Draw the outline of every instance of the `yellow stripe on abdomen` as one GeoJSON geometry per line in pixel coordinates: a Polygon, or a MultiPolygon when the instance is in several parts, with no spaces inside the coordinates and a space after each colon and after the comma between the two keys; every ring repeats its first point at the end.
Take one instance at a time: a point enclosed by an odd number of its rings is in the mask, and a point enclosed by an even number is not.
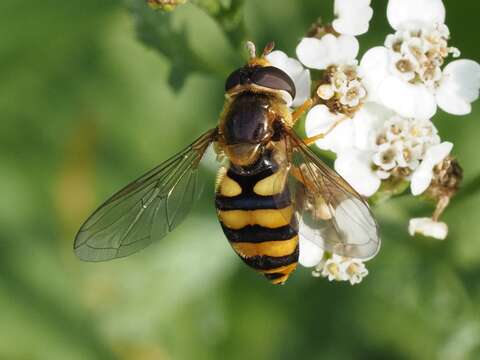
{"type": "Polygon", "coordinates": [[[294,262],[289,265],[283,266],[276,268],[268,270],[265,270],[261,271],[264,275],[272,284],[277,285],[281,285],[285,283],[288,279],[291,273],[295,270],[297,266],[297,262],[294,262]]]}
{"type": "Polygon", "coordinates": [[[231,243],[233,248],[240,256],[245,257],[264,256],[279,257],[286,256],[292,254],[295,250],[298,244],[298,236],[296,236],[289,240],[284,240],[270,241],[258,243],[244,242],[231,243]]]}
{"type": "Polygon", "coordinates": [[[224,196],[229,197],[234,197],[239,195],[242,193],[242,189],[238,183],[232,179],[225,175],[222,180],[219,186],[219,193],[224,196]]]}
{"type": "Polygon", "coordinates": [[[280,193],[284,188],[286,181],[287,170],[283,169],[257,182],[252,190],[257,194],[263,196],[267,196],[276,195],[280,193]]]}
{"type": "Polygon", "coordinates": [[[229,228],[235,230],[240,229],[248,225],[257,225],[268,228],[277,228],[289,225],[293,214],[293,206],[288,206],[282,209],[271,209],[249,210],[218,210],[218,217],[223,224],[229,228]]]}
{"type": "Polygon", "coordinates": [[[225,234],[235,252],[242,258],[245,263],[263,275],[273,284],[283,284],[297,265],[299,253],[298,223],[295,216],[295,212],[289,190],[286,185],[287,169],[276,164],[274,159],[265,157],[265,166],[259,166],[253,171],[249,170],[244,172],[231,168],[219,172],[216,189],[216,202],[217,214],[225,234]]]}

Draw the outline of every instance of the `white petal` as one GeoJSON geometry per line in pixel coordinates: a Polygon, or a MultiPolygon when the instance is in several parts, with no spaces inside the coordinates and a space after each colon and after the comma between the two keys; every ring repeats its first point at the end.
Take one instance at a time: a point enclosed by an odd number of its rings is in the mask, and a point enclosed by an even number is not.
{"type": "Polygon", "coordinates": [[[354,138],[354,127],[352,121],[349,119],[345,120],[344,116],[334,114],[329,111],[326,105],[316,105],[311,109],[307,115],[305,123],[305,130],[308,137],[312,137],[321,134],[325,133],[332,128],[335,123],[339,123],[325,138],[317,141],[316,144],[320,149],[336,152],[336,153],[353,146],[354,138]]]}
{"type": "Polygon", "coordinates": [[[295,76],[302,72],[304,69],[300,62],[293,58],[288,57],[288,55],[282,51],[276,50],[265,56],[272,66],[279,68],[291,76],[295,76]]]}
{"type": "Polygon", "coordinates": [[[425,164],[421,163],[419,167],[415,171],[412,176],[410,185],[412,194],[416,197],[426,191],[430,184],[432,180],[433,176],[433,165],[431,168],[425,164]]]}
{"type": "Polygon", "coordinates": [[[409,232],[412,237],[416,234],[419,234],[441,240],[443,240],[447,237],[448,231],[448,225],[442,222],[437,222],[429,218],[412,218],[409,223],[409,232]]]}
{"type": "Polygon", "coordinates": [[[333,27],[338,33],[343,34],[356,36],[366,33],[368,30],[370,21],[373,16],[373,10],[370,6],[371,0],[335,0],[334,10],[337,17],[337,19],[332,22],[333,27]]]}
{"type": "Polygon", "coordinates": [[[334,58],[333,64],[351,64],[356,62],[356,57],[358,56],[359,48],[359,43],[357,39],[353,36],[345,35],[340,35],[333,44],[332,54],[334,54],[333,58],[334,58]]]}
{"type": "Polygon", "coordinates": [[[306,100],[310,98],[311,94],[311,80],[310,71],[307,69],[305,69],[297,76],[293,78],[296,88],[296,95],[292,105],[293,107],[297,107],[303,104],[306,100]]]}
{"type": "Polygon", "coordinates": [[[362,83],[367,91],[367,100],[379,102],[379,95],[378,91],[382,81],[389,75],[389,59],[388,50],[382,46],[369,49],[364,55],[361,60],[359,70],[359,74],[362,79],[362,83]]]}
{"type": "Polygon", "coordinates": [[[437,107],[434,95],[423,84],[414,85],[404,81],[394,76],[388,76],[381,84],[379,88],[379,95],[381,103],[404,117],[414,118],[429,119],[436,113],[437,107]]]}
{"type": "Polygon", "coordinates": [[[437,90],[436,97],[437,102],[440,108],[449,113],[456,115],[464,115],[471,112],[471,103],[478,99],[480,86],[480,66],[476,61],[463,59],[451,62],[445,67],[440,85],[437,90]]]}
{"type": "Polygon", "coordinates": [[[387,10],[387,17],[390,24],[394,29],[408,28],[409,26],[420,27],[437,24],[438,23],[443,24],[445,21],[445,15],[446,11],[442,0],[389,0],[387,10]]]}
{"type": "Polygon", "coordinates": [[[324,265],[321,275],[324,277],[328,278],[329,281],[344,281],[348,280],[348,276],[345,272],[345,269],[341,262],[341,258],[333,254],[333,257],[327,260],[324,265]]]}
{"type": "Polygon", "coordinates": [[[312,242],[300,236],[299,243],[299,262],[302,266],[307,267],[313,267],[319,264],[323,258],[324,252],[321,248],[312,242]]]}
{"type": "Polygon", "coordinates": [[[323,84],[319,86],[317,90],[317,93],[320,98],[324,100],[328,100],[332,98],[335,94],[335,90],[332,85],[328,84],[323,84]]]}
{"type": "Polygon", "coordinates": [[[377,191],[380,186],[381,182],[379,178],[375,174],[371,167],[371,158],[372,154],[369,152],[362,152],[355,149],[351,149],[340,153],[339,153],[335,162],[335,170],[357,191],[362,195],[367,196],[372,196],[377,191]]]}
{"type": "Polygon", "coordinates": [[[425,155],[423,160],[414,172],[412,176],[410,185],[412,194],[416,197],[426,191],[430,185],[433,177],[433,168],[438,164],[442,162],[450,153],[453,147],[453,144],[449,142],[444,142],[440,144],[430,147],[427,151],[425,155]]]}
{"type": "Polygon", "coordinates": [[[321,57],[321,54],[326,52],[326,47],[320,39],[307,37],[302,39],[298,45],[296,49],[296,53],[299,60],[306,66],[310,68],[319,69],[325,69],[326,67],[324,61],[321,57]]]}
{"type": "Polygon", "coordinates": [[[326,131],[337,121],[341,120],[341,116],[331,113],[326,105],[314,105],[307,114],[305,121],[305,126],[306,134],[310,137],[326,131]]]}
{"type": "Polygon", "coordinates": [[[427,151],[424,158],[424,162],[428,162],[432,164],[434,166],[441,163],[450,153],[453,148],[453,143],[449,142],[444,142],[440,144],[430,147],[427,151]]]}
{"type": "Polygon", "coordinates": [[[354,125],[354,132],[355,136],[354,147],[358,149],[367,151],[372,150],[375,144],[377,135],[382,128],[386,120],[392,117],[394,114],[391,110],[379,104],[373,103],[365,103],[363,107],[354,115],[352,122],[354,125]]]}
{"type": "Polygon", "coordinates": [[[348,280],[352,286],[353,285],[360,283],[363,279],[369,273],[365,265],[361,260],[355,259],[348,259],[344,261],[345,272],[348,276],[348,280]]]}
{"type": "Polygon", "coordinates": [[[311,79],[309,70],[304,68],[298,60],[288,57],[284,52],[276,50],[271,53],[266,57],[270,64],[282,70],[290,76],[295,83],[296,91],[296,96],[292,104],[293,107],[299,106],[310,97],[311,79]]]}
{"type": "Polygon", "coordinates": [[[322,70],[333,64],[350,64],[354,62],[359,50],[359,45],[358,41],[355,37],[347,35],[340,35],[338,38],[331,34],[327,34],[320,39],[314,38],[303,38],[297,47],[296,52],[299,59],[304,65],[310,68],[318,69],[322,70]]]}
{"type": "Polygon", "coordinates": [[[352,148],[354,139],[354,123],[349,119],[340,123],[323,139],[318,141],[317,144],[320,148],[324,148],[325,150],[329,150],[333,152],[338,153],[347,149],[352,148]]]}

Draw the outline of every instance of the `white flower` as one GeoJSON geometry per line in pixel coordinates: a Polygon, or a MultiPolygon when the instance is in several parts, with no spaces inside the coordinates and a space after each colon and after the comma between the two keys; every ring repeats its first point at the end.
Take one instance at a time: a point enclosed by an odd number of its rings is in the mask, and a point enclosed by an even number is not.
{"type": "MultiPolygon", "coordinates": [[[[429,149],[440,143],[437,129],[430,120],[423,120],[401,117],[397,115],[391,115],[387,120],[380,124],[374,120],[370,120],[370,127],[355,134],[355,137],[366,136],[368,140],[362,144],[358,141],[352,141],[354,148],[343,147],[337,155],[335,166],[336,171],[341,175],[361,194],[365,196],[372,196],[381,185],[381,181],[393,177],[409,180],[411,175],[420,165],[425,157],[429,161],[429,149]]],[[[426,165],[427,171],[430,167],[426,165]]],[[[357,121],[356,117],[352,122],[357,121]]]]}
{"type": "MultiPolygon", "coordinates": [[[[324,251],[323,248],[328,245],[324,243],[317,233],[300,221],[299,226],[300,237],[299,242],[299,262],[302,266],[309,267],[315,267],[312,273],[313,276],[318,277],[322,276],[327,278],[331,281],[348,281],[353,285],[359,283],[368,273],[368,272],[363,262],[374,257],[369,249],[364,246],[370,237],[363,238],[357,235],[364,232],[363,226],[360,232],[355,228],[356,224],[352,224],[350,214],[359,207],[355,200],[345,200],[336,209],[336,219],[339,227],[344,229],[348,226],[351,228],[344,234],[348,243],[359,245],[358,256],[362,255],[363,251],[367,251],[370,256],[368,259],[361,260],[357,258],[352,258],[329,253],[324,251]]],[[[375,226],[373,221],[371,227],[375,226]]]]}
{"type": "Polygon", "coordinates": [[[371,0],[335,0],[334,11],[337,18],[333,21],[332,26],[338,33],[348,35],[354,35],[354,36],[363,34],[367,32],[369,27],[369,23],[373,15],[373,10],[370,6],[371,0]]]}
{"type": "Polygon", "coordinates": [[[416,234],[419,234],[441,240],[445,239],[448,233],[448,227],[445,223],[432,220],[431,218],[412,218],[409,223],[409,232],[412,237],[416,234]]]}
{"type": "MultiPolygon", "coordinates": [[[[322,249],[328,246],[315,230],[305,224],[300,219],[299,226],[299,263],[305,267],[315,267],[311,274],[316,277],[325,276],[331,281],[348,281],[353,285],[358,283],[369,273],[365,267],[364,262],[374,257],[376,254],[372,254],[370,245],[375,246],[378,252],[378,246],[370,243],[370,239],[369,235],[359,236],[359,234],[364,234],[365,228],[363,223],[361,230],[359,225],[351,222],[351,214],[358,209],[358,200],[354,200],[348,199],[339,204],[336,210],[336,221],[340,228],[347,229],[343,234],[347,243],[359,245],[356,252],[359,256],[363,256],[365,252],[369,254],[368,258],[361,259],[342,256],[325,251],[322,249]]],[[[326,213],[318,214],[321,216],[332,216],[328,210],[326,213]]],[[[375,224],[372,219],[371,227],[375,229],[375,224]]]]}
{"type": "Polygon", "coordinates": [[[414,196],[417,196],[423,193],[429,187],[434,175],[433,173],[434,167],[442,162],[450,153],[453,147],[453,144],[449,142],[444,142],[438,145],[430,147],[427,151],[422,162],[414,172],[411,179],[411,191],[414,196]]]}
{"type": "Polygon", "coordinates": [[[317,95],[326,102],[324,102],[330,110],[332,114],[343,114],[349,117],[357,111],[366,99],[367,94],[365,89],[358,74],[358,69],[356,65],[331,65],[325,72],[320,85],[317,90],[317,95]]]}
{"type": "Polygon", "coordinates": [[[317,105],[311,109],[306,118],[305,125],[306,134],[310,137],[330,131],[324,138],[317,141],[316,145],[321,149],[335,152],[337,156],[335,168],[361,195],[372,196],[380,186],[381,180],[372,168],[372,158],[374,154],[374,147],[379,132],[386,120],[394,115],[391,111],[374,103],[366,103],[350,118],[330,112],[326,105],[317,105]]]}
{"type": "Polygon", "coordinates": [[[313,273],[314,276],[321,276],[326,278],[330,281],[349,281],[351,285],[359,284],[368,274],[368,272],[363,261],[359,259],[345,257],[334,254],[330,257],[322,260],[316,267],[313,273]]]}
{"type": "Polygon", "coordinates": [[[339,65],[337,66],[330,66],[325,72],[323,83],[317,88],[317,95],[326,102],[323,104],[315,105],[308,113],[306,119],[306,130],[307,136],[314,136],[320,134],[328,134],[326,138],[320,140],[316,143],[320,148],[337,152],[341,151],[344,147],[351,147],[352,143],[354,127],[351,118],[355,116],[363,107],[363,103],[366,99],[366,92],[357,73],[357,67],[354,65],[339,65]]]}
{"type": "Polygon", "coordinates": [[[298,60],[288,57],[283,51],[276,50],[267,55],[266,57],[270,64],[280,69],[289,75],[295,83],[296,91],[296,96],[291,105],[293,107],[301,106],[310,96],[311,86],[310,70],[304,68],[298,60]]]}
{"type": "Polygon", "coordinates": [[[314,136],[320,134],[324,134],[334,126],[336,126],[325,138],[317,141],[316,145],[325,150],[329,150],[337,153],[346,148],[351,148],[351,142],[354,136],[354,129],[352,121],[339,114],[333,114],[326,105],[315,105],[308,113],[305,122],[305,128],[307,136],[314,136]]]}
{"type": "MultiPolygon", "coordinates": [[[[368,101],[368,95],[360,74],[356,59],[359,49],[359,44],[355,37],[347,35],[336,36],[328,33],[319,38],[303,38],[297,48],[297,56],[304,65],[315,69],[324,70],[323,77],[316,91],[317,95],[322,101],[311,109],[307,115],[306,122],[306,136],[313,137],[320,134],[326,134],[326,138],[317,140],[316,145],[323,149],[338,153],[353,146],[355,138],[356,127],[364,127],[370,121],[352,121],[356,117],[367,117],[372,111],[366,111],[360,115],[364,106],[368,101]]],[[[358,6],[369,6],[370,1],[357,1],[358,6]]]]}
{"type": "Polygon", "coordinates": [[[338,153],[335,163],[335,169],[356,191],[365,196],[372,196],[379,188],[382,180],[372,168],[372,162],[373,152],[369,151],[363,151],[356,149],[348,149],[348,150],[338,153]]]}
{"type": "Polygon", "coordinates": [[[415,28],[422,27],[426,25],[438,23],[444,23],[445,19],[445,8],[442,0],[389,0],[387,10],[387,17],[389,22],[393,29],[397,30],[410,27],[415,28]]]}
{"type": "Polygon", "coordinates": [[[355,79],[356,80],[349,81],[346,85],[341,94],[340,103],[348,107],[354,107],[358,106],[360,102],[366,95],[366,91],[359,80],[355,79]]]}
{"type": "Polygon", "coordinates": [[[368,271],[365,265],[361,260],[352,258],[346,260],[344,265],[347,278],[351,285],[354,285],[359,283],[368,275],[368,271]]]}
{"type": "Polygon", "coordinates": [[[406,117],[431,118],[437,110],[437,106],[448,112],[455,114],[465,114],[471,111],[471,103],[477,99],[480,86],[480,65],[471,60],[455,60],[442,70],[446,58],[452,53],[456,58],[459,54],[458,49],[448,46],[450,32],[444,23],[445,9],[441,0],[390,0],[388,7],[388,20],[397,33],[386,36],[385,46],[375,47],[366,52],[360,63],[360,72],[370,100],[379,102],[406,117]]]}
{"type": "Polygon", "coordinates": [[[299,262],[302,266],[307,267],[313,267],[318,265],[322,260],[324,256],[324,251],[317,245],[301,236],[300,235],[299,244],[299,262]]]}
{"type": "Polygon", "coordinates": [[[297,47],[296,51],[298,59],[307,67],[322,70],[326,69],[330,66],[343,64],[347,65],[356,64],[356,59],[359,49],[359,45],[358,41],[355,37],[348,35],[341,35],[337,37],[332,34],[326,34],[321,39],[315,38],[303,38],[297,47]]]}
{"type": "Polygon", "coordinates": [[[436,94],[436,98],[437,102],[442,109],[447,112],[456,115],[464,115],[471,112],[471,103],[477,100],[479,95],[480,81],[480,66],[477,62],[470,60],[459,60],[451,63],[446,66],[443,72],[443,76],[438,87],[436,94]]]}
{"type": "Polygon", "coordinates": [[[335,94],[335,89],[333,85],[329,84],[323,84],[319,86],[317,90],[317,93],[320,98],[324,100],[328,100],[332,98],[335,94]]]}
{"type": "Polygon", "coordinates": [[[320,273],[324,277],[328,278],[329,281],[347,281],[347,275],[345,271],[344,265],[342,263],[342,257],[335,254],[324,263],[320,273]]]}

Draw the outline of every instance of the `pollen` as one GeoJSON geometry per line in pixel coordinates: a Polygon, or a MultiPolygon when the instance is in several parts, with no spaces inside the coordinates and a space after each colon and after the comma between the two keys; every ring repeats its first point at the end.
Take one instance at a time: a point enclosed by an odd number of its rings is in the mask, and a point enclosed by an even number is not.
{"type": "Polygon", "coordinates": [[[392,150],[388,150],[390,151],[385,152],[382,157],[382,161],[385,163],[389,163],[393,160],[395,156],[395,152],[392,150]]]}
{"type": "Polygon", "coordinates": [[[397,73],[396,75],[413,84],[422,83],[432,90],[439,85],[442,73],[442,67],[447,57],[451,54],[455,57],[458,56],[458,49],[448,46],[449,34],[448,28],[444,25],[437,25],[431,27],[425,28],[420,31],[410,31],[399,30],[388,38],[385,45],[391,52],[394,58],[398,58],[394,67],[397,73]]]}
{"type": "Polygon", "coordinates": [[[396,41],[398,42],[395,42],[392,46],[393,51],[398,52],[402,51],[401,50],[401,48],[402,42],[400,41],[396,41]]]}
{"type": "Polygon", "coordinates": [[[410,150],[408,149],[404,149],[403,152],[403,156],[406,161],[409,162],[412,160],[412,154],[410,150]]]}
{"type": "Polygon", "coordinates": [[[367,94],[365,87],[362,84],[361,79],[358,74],[358,68],[354,65],[344,65],[340,66],[331,66],[326,69],[324,76],[319,86],[315,92],[319,98],[319,102],[327,106],[332,113],[345,115],[351,117],[360,109],[367,94]]]}
{"type": "Polygon", "coordinates": [[[396,64],[397,69],[401,72],[404,73],[408,73],[413,71],[414,70],[413,66],[410,61],[406,59],[401,59],[403,60],[399,60],[396,64]]]}

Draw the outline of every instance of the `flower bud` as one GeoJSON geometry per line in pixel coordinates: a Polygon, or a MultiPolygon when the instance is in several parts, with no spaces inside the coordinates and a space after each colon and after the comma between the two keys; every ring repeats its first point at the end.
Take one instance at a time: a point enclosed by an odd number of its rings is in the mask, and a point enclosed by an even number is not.
{"type": "Polygon", "coordinates": [[[433,171],[433,178],[429,188],[427,190],[427,195],[433,199],[438,200],[444,197],[451,198],[458,192],[463,176],[463,169],[455,158],[451,156],[447,156],[440,164],[436,165],[433,171]]]}
{"type": "Polygon", "coordinates": [[[187,1],[185,0],[147,0],[147,4],[152,8],[155,9],[159,9],[165,11],[172,11],[179,5],[183,4],[187,1]]]}
{"type": "Polygon", "coordinates": [[[306,35],[308,37],[315,37],[313,38],[321,39],[324,35],[329,34],[331,34],[335,36],[341,35],[337,32],[336,32],[332,25],[328,23],[327,24],[323,24],[321,19],[318,20],[318,21],[312,24],[306,35]]]}

